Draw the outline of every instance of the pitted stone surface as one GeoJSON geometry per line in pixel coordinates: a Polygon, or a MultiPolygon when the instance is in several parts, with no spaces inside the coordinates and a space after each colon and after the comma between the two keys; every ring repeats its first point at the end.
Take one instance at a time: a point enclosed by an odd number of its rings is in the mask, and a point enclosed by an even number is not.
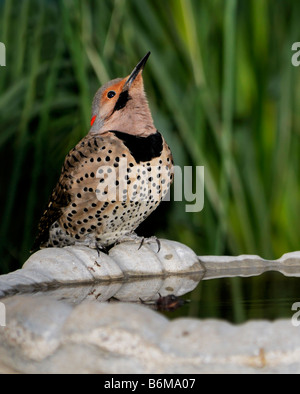
{"type": "Polygon", "coordinates": [[[221,321],[209,319],[204,321],[187,318],[170,320],[144,306],[134,304],[85,302],[72,306],[45,296],[36,297],[24,295],[11,297],[4,300],[7,312],[7,327],[0,327],[0,372],[23,373],[190,373],[275,373],[300,372],[300,336],[289,320],[280,320],[275,322],[253,321],[237,326],[221,321]]]}

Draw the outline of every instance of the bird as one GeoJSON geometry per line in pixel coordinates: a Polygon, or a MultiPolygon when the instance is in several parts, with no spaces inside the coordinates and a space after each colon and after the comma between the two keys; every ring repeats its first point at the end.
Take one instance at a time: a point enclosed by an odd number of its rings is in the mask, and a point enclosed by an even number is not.
{"type": "Polygon", "coordinates": [[[66,156],[58,182],[53,191],[46,209],[39,222],[38,231],[33,250],[51,247],[62,247],[74,245],[82,245],[104,251],[123,240],[138,238],[134,230],[153,212],[168,193],[174,177],[174,163],[171,151],[162,134],[155,128],[145,91],[142,73],[150,55],[149,51],[127,77],[113,79],[96,91],[92,104],[91,128],[87,134],[66,156]]]}

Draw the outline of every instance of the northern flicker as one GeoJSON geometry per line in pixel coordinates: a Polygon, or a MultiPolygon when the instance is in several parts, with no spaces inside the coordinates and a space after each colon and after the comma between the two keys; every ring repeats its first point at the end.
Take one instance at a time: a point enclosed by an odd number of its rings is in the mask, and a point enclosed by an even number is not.
{"type": "Polygon", "coordinates": [[[107,83],[96,92],[92,106],[91,130],[69,153],[66,157],[58,183],[52,193],[49,204],[39,223],[39,231],[34,247],[60,247],[77,244],[99,249],[107,248],[123,238],[134,234],[134,230],[154,211],[167,193],[173,180],[173,163],[171,151],[161,134],[155,128],[144,89],[142,72],[150,53],[150,51],[137,65],[128,77],[115,79],[107,83]]]}

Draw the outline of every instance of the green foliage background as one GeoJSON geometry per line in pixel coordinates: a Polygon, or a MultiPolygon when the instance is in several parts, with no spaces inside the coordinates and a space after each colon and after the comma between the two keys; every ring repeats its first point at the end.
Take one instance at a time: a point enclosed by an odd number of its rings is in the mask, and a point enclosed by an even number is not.
{"type": "Polygon", "coordinates": [[[6,44],[6,67],[0,67],[0,257],[0,273],[18,268],[28,256],[36,233],[37,224],[60,172],[65,155],[89,130],[92,98],[99,86],[112,78],[126,76],[148,50],[152,52],[144,73],[145,85],[156,126],[165,136],[173,151],[176,165],[205,165],[205,206],[203,212],[192,214],[185,213],[185,203],[162,204],[159,212],[146,222],[142,230],[185,243],[199,254],[258,254],[266,258],[277,258],[286,252],[299,250],[300,226],[299,154],[300,150],[300,69],[291,65],[292,43],[300,40],[299,20],[300,2],[295,0],[27,0],[0,0],[0,41],[6,44]]]}

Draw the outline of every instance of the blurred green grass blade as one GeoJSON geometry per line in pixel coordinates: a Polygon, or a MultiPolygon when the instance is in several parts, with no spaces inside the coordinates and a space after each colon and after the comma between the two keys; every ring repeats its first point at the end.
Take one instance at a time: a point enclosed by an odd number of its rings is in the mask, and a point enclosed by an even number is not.
{"type": "Polygon", "coordinates": [[[13,4],[13,0],[6,0],[6,1],[2,3],[3,10],[0,17],[1,22],[0,29],[1,38],[2,42],[6,43],[8,40],[8,35],[11,17],[12,8],[13,4]]]}
{"type": "Polygon", "coordinates": [[[268,35],[269,28],[268,7],[271,4],[269,0],[262,0],[258,1],[254,0],[250,0],[251,10],[251,16],[250,16],[253,28],[252,32],[253,32],[252,38],[253,42],[253,47],[255,50],[255,55],[258,61],[265,59],[265,55],[268,45],[269,40],[268,35]]]}
{"type": "Polygon", "coordinates": [[[46,81],[45,92],[42,103],[42,106],[40,110],[39,125],[36,132],[35,143],[34,161],[31,179],[31,184],[28,195],[27,208],[25,216],[25,230],[22,245],[22,256],[26,256],[29,252],[34,240],[31,230],[33,227],[34,216],[36,205],[36,200],[40,193],[39,188],[39,177],[42,172],[43,164],[43,159],[47,145],[46,136],[48,123],[50,119],[50,111],[55,98],[55,91],[57,84],[57,79],[63,48],[62,42],[58,37],[56,47],[57,48],[55,57],[49,65],[50,71],[46,81]]]}
{"type": "Polygon", "coordinates": [[[100,84],[103,84],[110,79],[109,74],[104,64],[103,60],[99,55],[96,50],[90,43],[86,43],[85,48],[87,56],[95,73],[100,84]]]}
{"type": "MultiPolygon", "coordinates": [[[[109,80],[110,76],[106,68],[105,61],[104,62],[105,57],[100,54],[95,46],[92,33],[92,19],[91,10],[87,1],[82,4],[83,13],[82,11],[82,29],[81,42],[91,66],[93,69],[97,77],[100,84],[103,84],[109,80]]],[[[97,88],[96,86],[95,92],[97,88]]]]}
{"type": "MultiPolygon", "coordinates": [[[[1,13],[0,14],[0,34],[1,42],[3,42],[6,46],[9,41],[9,31],[11,24],[10,24],[12,8],[13,0],[7,0],[2,4],[2,8],[0,8],[1,13]]],[[[3,72],[3,68],[2,67],[0,74],[0,91],[1,93],[5,82],[6,72],[3,72]]]]}
{"type": "Polygon", "coordinates": [[[27,134],[29,125],[31,111],[30,111],[33,104],[35,93],[36,80],[38,73],[40,62],[41,37],[43,24],[44,12],[43,2],[39,9],[37,22],[35,27],[34,42],[33,50],[31,52],[29,77],[25,101],[18,134],[15,147],[15,159],[13,164],[12,173],[10,184],[7,190],[7,198],[0,229],[0,255],[2,255],[2,251],[7,241],[7,234],[8,234],[11,221],[16,219],[12,216],[13,212],[14,206],[19,181],[22,175],[22,167],[27,148],[28,138],[27,134]]]}
{"type": "Polygon", "coordinates": [[[199,41],[197,36],[196,23],[197,23],[191,0],[180,0],[181,12],[183,18],[185,29],[186,37],[187,51],[190,57],[192,65],[196,86],[199,88],[206,86],[206,79],[204,74],[202,58],[201,52],[201,45],[199,41]]]}
{"type": "Polygon", "coordinates": [[[17,80],[21,75],[23,70],[24,64],[26,57],[26,51],[27,45],[26,38],[28,37],[26,34],[26,30],[28,26],[30,5],[34,3],[30,0],[22,0],[21,4],[22,4],[20,11],[18,14],[18,19],[17,23],[18,27],[18,34],[15,35],[15,39],[16,41],[14,45],[14,51],[16,54],[13,65],[14,68],[12,74],[14,80],[17,80]]]}
{"type": "MultiPolygon", "coordinates": [[[[62,12],[63,30],[63,34],[66,40],[72,59],[73,69],[76,76],[79,88],[80,100],[80,110],[82,115],[83,123],[87,128],[89,124],[91,112],[89,100],[90,99],[89,90],[89,85],[86,74],[86,60],[82,43],[82,32],[80,23],[82,23],[81,3],[76,0],[73,2],[67,2],[60,0],[60,8],[62,12]]],[[[86,130],[83,128],[82,135],[84,135],[86,130]]]]}
{"type": "Polygon", "coordinates": [[[5,110],[11,105],[13,101],[18,99],[18,97],[21,97],[28,82],[28,78],[23,78],[14,84],[8,89],[3,93],[1,94],[0,99],[0,109],[2,117],[2,120],[5,115],[5,110]]]}
{"type": "Polygon", "coordinates": [[[237,254],[246,253],[251,254],[255,251],[257,246],[255,237],[255,233],[253,230],[253,225],[250,218],[251,212],[249,209],[249,205],[247,201],[246,194],[245,190],[241,181],[241,175],[239,172],[237,167],[232,167],[232,173],[231,171],[232,181],[232,187],[233,197],[234,211],[238,218],[238,224],[236,227],[231,220],[230,225],[232,226],[231,231],[233,234],[236,233],[236,236],[240,237],[244,241],[239,243],[239,249],[231,249],[237,254]]]}
{"type": "Polygon", "coordinates": [[[230,185],[232,181],[232,163],[231,159],[232,155],[232,145],[233,123],[234,105],[235,83],[235,66],[236,30],[237,4],[237,0],[227,0],[225,5],[224,18],[224,34],[223,87],[222,110],[222,121],[223,123],[221,137],[221,145],[222,155],[221,159],[222,165],[221,171],[220,194],[220,207],[219,228],[216,237],[215,253],[220,254],[224,253],[226,238],[226,234],[228,230],[229,192],[230,185]]]}
{"type": "Polygon", "coordinates": [[[120,32],[122,24],[123,18],[125,16],[125,12],[126,0],[115,0],[114,3],[109,25],[107,32],[106,37],[103,48],[103,58],[110,58],[114,55],[118,42],[118,36],[120,32]]]}
{"type": "Polygon", "coordinates": [[[200,93],[201,103],[204,108],[207,117],[210,123],[211,128],[218,144],[220,134],[221,126],[219,117],[209,89],[204,71],[201,49],[201,37],[198,37],[196,25],[198,21],[195,17],[195,11],[191,0],[180,0],[181,11],[180,13],[183,18],[185,28],[186,42],[186,49],[191,61],[195,83],[196,87],[200,93]]]}

